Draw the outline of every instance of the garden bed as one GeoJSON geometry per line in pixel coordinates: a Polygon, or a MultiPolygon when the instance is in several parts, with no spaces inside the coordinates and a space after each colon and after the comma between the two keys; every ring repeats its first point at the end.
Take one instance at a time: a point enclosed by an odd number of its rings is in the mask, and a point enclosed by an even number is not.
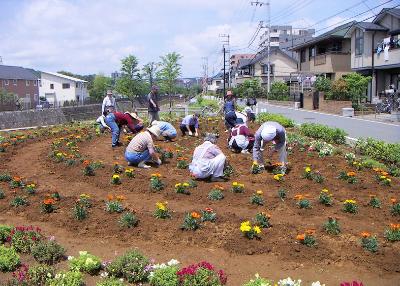
{"type": "MultiPolygon", "coordinates": [[[[221,136],[218,143],[236,172],[229,181],[222,184],[224,197],[221,201],[210,201],[208,195],[215,184],[206,182],[197,182],[198,186],[190,189],[190,196],[174,192],[175,184],[189,181],[189,170],[177,168],[177,155],[159,168],[147,170],[134,168],[135,178],[128,178],[123,172],[120,176],[121,184],[114,185],[110,183],[115,162],[119,162],[124,168],[128,168],[123,158],[124,148],[111,149],[109,135],[103,135],[77,143],[80,155],[91,162],[102,161],[103,167],[95,170],[95,176],[84,176],[81,162],[74,166],[54,162],[49,156],[54,138],[36,139],[10,148],[4,153],[0,153],[0,173],[5,171],[37,184],[37,194],[27,196],[30,206],[12,207],[9,202],[23,190],[10,188],[8,183],[0,181],[0,188],[5,191],[6,197],[0,200],[1,224],[24,225],[38,225],[64,245],[69,255],[76,255],[79,250],[88,250],[104,259],[111,259],[128,249],[136,248],[159,262],[164,262],[174,258],[186,264],[194,263],[206,259],[226,271],[228,275],[228,285],[238,286],[249,280],[255,272],[272,279],[293,276],[307,282],[318,280],[329,285],[337,285],[344,280],[363,280],[365,285],[395,285],[400,279],[400,242],[387,242],[383,233],[390,223],[400,223],[400,216],[391,215],[392,199],[400,200],[400,179],[393,177],[390,186],[381,185],[376,178],[376,172],[366,168],[359,171],[347,163],[342,154],[320,158],[316,152],[294,146],[289,157],[291,169],[281,182],[274,179],[271,171],[253,176],[250,170],[252,159],[249,155],[231,153],[225,145],[226,135],[221,122],[218,126],[221,136]],[[135,228],[122,229],[117,222],[121,214],[106,213],[105,204],[110,194],[124,196],[123,206],[135,213],[140,222],[135,228]],[[250,240],[244,237],[239,228],[242,221],[252,220],[259,212],[268,212],[272,227],[263,230],[259,239],[250,240]],[[196,231],[184,231],[180,228],[187,213],[202,211],[211,207],[217,214],[216,222],[204,222],[196,231]],[[93,204],[86,220],[79,221],[72,217],[72,209],[80,194],[90,194],[93,204]],[[360,232],[367,232],[377,236],[379,243],[378,253],[372,253],[360,246],[360,232]],[[58,191],[61,196],[53,213],[44,214],[39,207],[45,196],[58,191]],[[171,219],[160,220],[153,216],[157,202],[166,202],[171,212],[171,219]],[[295,237],[310,229],[315,230],[316,246],[308,247],[300,243],[295,237]],[[329,217],[337,218],[341,227],[340,235],[329,235],[322,228],[329,217]],[[165,188],[157,193],[150,190],[150,175],[159,172],[165,188]],[[303,178],[306,166],[324,176],[322,184],[303,178]],[[333,196],[333,206],[320,204],[318,199],[322,189],[328,189],[333,196]],[[355,214],[343,212],[343,202],[350,199],[357,202],[359,211],[355,214]],[[341,172],[355,171],[358,183],[352,184],[337,178],[341,172]],[[249,199],[257,190],[261,190],[264,206],[251,205],[249,199]],[[304,195],[311,203],[311,209],[300,209],[295,195],[304,195]],[[234,193],[230,191],[234,181],[244,184],[245,193],[234,193]],[[368,206],[372,194],[380,199],[382,205],[379,209],[368,206]],[[287,190],[287,199],[280,199],[277,192],[282,189],[287,190]]],[[[159,147],[172,149],[174,154],[178,148],[182,156],[190,158],[194,149],[202,140],[188,137],[178,137],[175,143],[159,143],[159,147]]],[[[95,279],[87,278],[87,285],[95,285],[95,279]]]]}

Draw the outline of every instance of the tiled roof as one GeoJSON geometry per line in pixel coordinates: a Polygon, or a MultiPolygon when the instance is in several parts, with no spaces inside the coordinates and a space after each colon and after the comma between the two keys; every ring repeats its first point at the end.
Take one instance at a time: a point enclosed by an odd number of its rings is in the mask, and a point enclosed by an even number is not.
{"type": "Polygon", "coordinates": [[[0,79],[7,79],[12,80],[10,79],[34,80],[38,80],[39,78],[31,69],[15,66],[0,65],[0,79]]]}

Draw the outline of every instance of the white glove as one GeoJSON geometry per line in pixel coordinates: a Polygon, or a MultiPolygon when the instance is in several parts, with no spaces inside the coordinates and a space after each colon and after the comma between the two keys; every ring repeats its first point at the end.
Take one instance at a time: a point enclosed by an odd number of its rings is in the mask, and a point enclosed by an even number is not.
{"type": "Polygon", "coordinates": [[[198,133],[196,131],[195,136],[198,137],[198,133]]]}
{"type": "Polygon", "coordinates": [[[156,163],[159,165],[163,164],[162,163],[161,159],[157,159],[156,163]]]}
{"type": "Polygon", "coordinates": [[[193,134],[190,130],[189,132],[189,136],[193,136],[193,134]]]}

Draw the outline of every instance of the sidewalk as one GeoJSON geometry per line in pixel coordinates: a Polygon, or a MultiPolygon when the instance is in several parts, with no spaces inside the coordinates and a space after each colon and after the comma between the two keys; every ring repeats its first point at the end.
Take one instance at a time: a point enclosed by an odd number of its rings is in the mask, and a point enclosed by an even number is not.
{"type": "MultiPolygon", "coordinates": [[[[365,138],[370,137],[392,143],[400,143],[400,124],[388,123],[370,119],[366,119],[367,115],[365,115],[363,119],[345,117],[338,115],[328,114],[312,111],[273,105],[263,102],[259,102],[258,106],[258,110],[262,112],[263,111],[274,113],[281,114],[296,121],[298,123],[318,123],[333,127],[341,128],[347,132],[350,139],[357,138],[365,138]]],[[[388,116],[383,114],[380,116],[388,116]]]]}

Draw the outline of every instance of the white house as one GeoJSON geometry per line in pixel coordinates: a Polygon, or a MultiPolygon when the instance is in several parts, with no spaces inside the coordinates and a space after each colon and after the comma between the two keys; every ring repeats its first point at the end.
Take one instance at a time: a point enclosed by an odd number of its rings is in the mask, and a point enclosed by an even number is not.
{"type": "Polygon", "coordinates": [[[45,98],[52,104],[56,106],[63,106],[66,101],[74,101],[82,104],[88,96],[87,87],[87,81],[57,73],[47,72],[41,72],[41,83],[39,88],[39,92],[40,96],[45,98]]]}
{"type": "Polygon", "coordinates": [[[221,92],[223,89],[223,73],[221,70],[219,73],[208,80],[208,88],[207,90],[214,93],[221,92]]]}

